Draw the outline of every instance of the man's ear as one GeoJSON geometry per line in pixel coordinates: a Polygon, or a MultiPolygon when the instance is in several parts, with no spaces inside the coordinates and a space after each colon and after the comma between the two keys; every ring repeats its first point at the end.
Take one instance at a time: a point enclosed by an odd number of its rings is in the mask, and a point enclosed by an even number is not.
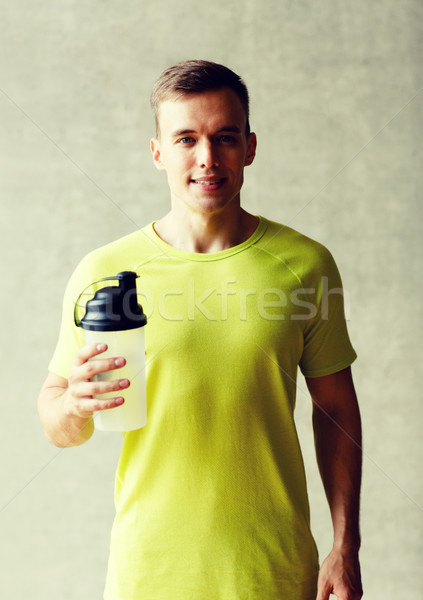
{"type": "Polygon", "coordinates": [[[158,170],[165,170],[165,168],[161,160],[161,156],[160,143],[158,139],[154,138],[153,137],[150,141],[150,148],[152,153],[153,159],[154,164],[158,170]]]}
{"type": "Polygon", "coordinates": [[[248,139],[247,150],[245,162],[245,166],[247,166],[251,165],[255,157],[257,145],[257,138],[255,133],[251,132],[248,139]]]}

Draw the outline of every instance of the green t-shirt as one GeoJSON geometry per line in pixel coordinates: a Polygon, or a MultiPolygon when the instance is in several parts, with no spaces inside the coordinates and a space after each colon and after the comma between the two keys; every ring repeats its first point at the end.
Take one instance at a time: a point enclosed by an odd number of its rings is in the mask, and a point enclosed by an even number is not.
{"type": "Polygon", "coordinates": [[[321,376],[346,368],[356,357],[347,334],[340,277],[333,258],[325,247],[291,229],[260,217],[258,228],[246,242],[218,253],[204,254],[180,251],[163,242],[154,231],[153,224],[87,255],[73,274],[65,295],[62,325],[57,347],[49,369],[66,378],[72,358],[83,343],[83,332],[73,324],[74,304],[82,290],[93,281],[126,270],[136,271],[139,297],[149,320],[145,329],[148,422],[143,429],[125,433],[116,479],[116,515],[113,527],[105,599],[116,600],[314,600],[319,560],[309,525],[309,509],[303,462],[293,417],[298,365],[306,377],[321,376]]]}

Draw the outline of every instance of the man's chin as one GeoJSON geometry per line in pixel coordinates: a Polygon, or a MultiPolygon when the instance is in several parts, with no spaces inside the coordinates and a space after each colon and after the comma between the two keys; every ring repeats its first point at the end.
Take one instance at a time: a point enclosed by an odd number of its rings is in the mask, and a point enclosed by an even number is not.
{"type": "Polygon", "coordinates": [[[210,197],[210,195],[206,195],[198,198],[194,201],[187,202],[187,206],[194,212],[201,214],[210,216],[219,214],[224,212],[231,206],[233,207],[235,199],[229,199],[221,197],[210,197]]]}

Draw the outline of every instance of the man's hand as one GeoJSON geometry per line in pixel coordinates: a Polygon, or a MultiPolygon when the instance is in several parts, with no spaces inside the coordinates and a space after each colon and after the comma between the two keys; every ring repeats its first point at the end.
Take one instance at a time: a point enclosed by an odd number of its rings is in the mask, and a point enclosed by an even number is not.
{"type": "Polygon", "coordinates": [[[92,380],[97,375],[118,369],[125,365],[125,359],[121,357],[105,358],[99,356],[108,349],[104,343],[96,345],[86,345],[78,350],[74,359],[67,379],[53,373],[49,373],[41,390],[38,401],[38,407],[41,423],[50,441],[59,447],[65,447],[83,444],[92,436],[94,429],[93,414],[98,411],[112,408],[121,405],[124,401],[120,393],[131,385],[128,379],[116,379],[105,381],[92,380]],[[108,393],[113,397],[99,398],[93,397],[108,393]]]}
{"type": "Polygon", "coordinates": [[[68,385],[64,396],[65,412],[69,415],[73,415],[83,418],[88,418],[98,411],[113,408],[122,404],[124,400],[118,393],[130,386],[129,379],[118,379],[107,381],[93,381],[94,377],[102,373],[121,368],[125,365],[125,359],[121,357],[113,358],[94,358],[107,350],[107,346],[103,344],[97,345],[87,345],[79,349],[72,363],[68,378],[68,385]],[[116,396],[109,398],[95,398],[93,397],[111,392],[116,392],[116,396]]]}
{"type": "Polygon", "coordinates": [[[322,564],[319,574],[318,581],[318,591],[316,600],[329,600],[330,594],[334,594],[340,600],[361,600],[363,593],[362,588],[360,568],[357,552],[346,552],[341,550],[333,549],[322,564]]]}

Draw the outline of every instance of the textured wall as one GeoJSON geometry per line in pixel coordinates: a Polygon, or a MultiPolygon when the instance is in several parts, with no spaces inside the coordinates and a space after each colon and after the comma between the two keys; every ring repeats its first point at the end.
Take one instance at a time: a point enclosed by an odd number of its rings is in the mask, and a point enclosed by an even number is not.
{"type": "MultiPolygon", "coordinates": [[[[423,491],[420,466],[423,458],[421,393],[422,355],[419,336],[423,325],[421,294],[422,87],[421,56],[423,5],[417,0],[366,2],[264,0],[260,2],[216,0],[208,6],[191,0],[107,1],[46,0],[42,3],[20,0],[2,4],[0,27],[0,121],[1,256],[2,260],[1,323],[2,389],[0,523],[0,586],[3,598],[60,599],[101,598],[113,509],[113,477],[121,439],[115,434],[99,433],[84,447],[60,451],[46,441],[36,415],[36,398],[56,341],[63,288],[74,266],[87,251],[129,232],[166,213],[169,201],[165,179],[152,167],[148,142],[153,130],[148,98],[153,81],[165,67],[185,58],[205,58],[228,64],[246,78],[252,97],[252,125],[259,139],[257,160],[247,171],[243,198],[246,209],[286,223],[329,246],[338,262],[349,297],[349,329],[359,356],[353,370],[362,408],[365,442],[362,523],[362,570],[367,599],[423,598],[421,562],[423,557],[423,491]]],[[[310,400],[303,380],[299,378],[297,416],[308,472],[314,532],[322,555],[331,547],[330,519],[313,454],[310,420],[310,400]]]]}

